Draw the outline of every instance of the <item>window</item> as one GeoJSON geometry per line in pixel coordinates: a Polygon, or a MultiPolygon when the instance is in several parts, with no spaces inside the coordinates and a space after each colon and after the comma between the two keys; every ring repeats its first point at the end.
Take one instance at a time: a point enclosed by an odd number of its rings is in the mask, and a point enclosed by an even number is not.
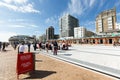
{"type": "Polygon", "coordinates": [[[112,30],[112,24],[113,26],[112,21],[112,17],[108,17],[108,30],[112,30]]]}

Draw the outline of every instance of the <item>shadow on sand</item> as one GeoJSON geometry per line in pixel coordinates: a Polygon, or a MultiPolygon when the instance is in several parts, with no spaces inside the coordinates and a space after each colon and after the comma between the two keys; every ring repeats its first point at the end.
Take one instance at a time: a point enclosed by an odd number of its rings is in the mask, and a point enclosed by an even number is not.
{"type": "Polygon", "coordinates": [[[41,79],[48,76],[56,73],[55,71],[45,71],[41,70],[37,70],[35,71],[34,71],[30,73],[29,72],[29,77],[23,79],[41,79]]]}
{"type": "Polygon", "coordinates": [[[13,50],[2,50],[0,51],[5,52],[11,51],[13,50]]]}
{"type": "Polygon", "coordinates": [[[44,62],[41,60],[34,60],[37,62],[44,62]]]}

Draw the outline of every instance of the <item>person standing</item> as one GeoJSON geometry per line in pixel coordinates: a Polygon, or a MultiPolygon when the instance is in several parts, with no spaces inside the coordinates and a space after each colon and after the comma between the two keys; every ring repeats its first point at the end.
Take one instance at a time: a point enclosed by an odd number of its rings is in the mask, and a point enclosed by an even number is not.
{"type": "Polygon", "coordinates": [[[57,55],[58,45],[59,44],[55,41],[54,40],[53,47],[54,45],[54,50],[53,54],[56,55],[57,55]]]}
{"type": "Polygon", "coordinates": [[[0,52],[2,47],[2,42],[0,42],[0,52]]]}
{"type": "Polygon", "coordinates": [[[4,41],[3,43],[2,46],[3,44],[2,51],[6,51],[5,50],[6,43],[4,41]]]}
{"type": "Polygon", "coordinates": [[[47,43],[46,41],[45,46],[46,51],[48,54],[49,45],[48,41],[47,43]]]}
{"type": "Polygon", "coordinates": [[[30,49],[31,43],[28,43],[28,52],[30,52],[30,49]]]}
{"type": "Polygon", "coordinates": [[[35,42],[33,46],[34,47],[34,51],[36,51],[37,47],[37,43],[35,42]]]}
{"type": "Polygon", "coordinates": [[[18,50],[19,49],[18,53],[23,54],[25,50],[25,47],[24,42],[19,46],[18,50]]]}
{"type": "Polygon", "coordinates": [[[17,46],[17,42],[14,42],[14,50],[16,50],[17,46]]]}
{"type": "Polygon", "coordinates": [[[39,48],[41,52],[42,46],[42,42],[39,42],[39,48]]]}
{"type": "Polygon", "coordinates": [[[59,49],[62,50],[62,42],[60,42],[59,45],[59,49]]]}

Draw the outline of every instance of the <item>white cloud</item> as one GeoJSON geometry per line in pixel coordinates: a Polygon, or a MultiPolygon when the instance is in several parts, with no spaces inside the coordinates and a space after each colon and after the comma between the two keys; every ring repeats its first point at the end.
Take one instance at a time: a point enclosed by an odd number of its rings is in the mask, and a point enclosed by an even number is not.
{"type": "Polygon", "coordinates": [[[15,18],[17,19],[10,19],[4,20],[0,20],[0,27],[2,28],[4,26],[8,28],[19,28],[20,29],[21,28],[31,29],[35,28],[33,29],[40,27],[39,25],[33,23],[35,22],[32,20],[20,18],[15,18]]]}
{"type": "MultiPolygon", "coordinates": [[[[8,2],[1,2],[0,0],[0,6],[5,7],[11,10],[24,13],[40,13],[40,11],[35,9],[34,8],[32,4],[28,3],[25,2],[27,1],[23,2],[23,0],[22,1],[20,0],[19,1],[17,0],[18,1],[12,0],[13,1],[20,4],[20,5],[15,4],[17,5],[14,4],[14,6],[10,1],[8,2]],[[25,3],[25,4],[24,5],[24,3],[25,3]]],[[[6,1],[7,1],[8,0],[6,0],[6,1]]]]}
{"type": "Polygon", "coordinates": [[[30,27],[37,28],[38,26],[33,24],[29,26],[32,26],[30,27]]]}
{"type": "Polygon", "coordinates": [[[86,28],[87,26],[87,29],[91,31],[95,31],[95,21],[87,21],[83,23],[86,28]]]}
{"type": "Polygon", "coordinates": [[[120,23],[120,13],[117,13],[117,22],[120,23]]]}
{"type": "Polygon", "coordinates": [[[68,3],[68,7],[67,10],[63,12],[63,14],[68,13],[77,15],[81,15],[83,13],[87,10],[88,10],[88,7],[90,10],[90,7],[93,7],[95,3],[95,0],[72,0],[68,3]]]}
{"type": "Polygon", "coordinates": [[[116,0],[115,6],[118,7],[120,6],[120,4],[119,0],[117,2],[116,0]]]}
{"type": "Polygon", "coordinates": [[[99,8],[102,7],[105,1],[103,0],[102,0],[98,3],[100,4],[99,8]]]}
{"type": "Polygon", "coordinates": [[[12,5],[2,2],[0,2],[0,6],[2,6],[6,7],[15,11],[17,10],[17,6],[12,5]]]}
{"type": "Polygon", "coordinates": [[[120,16],[120,13],[117,13],[117,16],[120,16]]]}
{"type": "Polygon", "coordinates": [[[50,26],[55,26],[58,22],[59,17],[57,16],[52,16],[54,17],[47,18],[45,21],[45,23],[49,25],[50,26]]]}
{"type": "Polygon", "coordinates": [[[36,31],[33,33],[40,33],[40,31],[36,31]]]}
{"type": "Polygon", "coordinates": [[[4,42],[8,42],[8,40],[11,36],[18,35],[16,33],[10,32],[0,32],[0,41],[4,42]]]}
{"type": "Polygon", "coordinates": [[[9,25],[9,27],[14,28],[25,28],[25,26],[21,25],[9,25]]]}
{"type": "Polygon", "coordinates": [[[70,14],[75,14],[79,15],[82,14],[83,10],[83,8],[81,2],[78,0],[71,0],[71,3],[68,4],[68,12],[72,13],[70,14]]]}
{"type": "Polygon", "coordinates": [[[22,22],[27,21],[29,20],[23,19],[8,19],[8,22],[22,22]]]}
{"type": "Polygon", "coordinates": [[[90,0],[89,6],[92,7],[94,5],[95,1],[96,0],[90,0]]]}
{"type": "Polygon", "coordinates": [[[27,2],[29,0],[1,0],[7,3],[13,3],[22,4],[27,2]]]}
{"type": "Polygon", "coordinates": [[[31,13],[29,12],[38,13],[41,11],[39,11],[34,9],[32,4],[28,4],[20,7],[18,7],[18,11],[21,12],[25,13],[27,12],[31,13]]]}
{"type": "Polygon", "coordinates": [[[5,22],[0,20],[0,24],[4,23],[5,22]]]}
{"type": "Polygon", "coordinates": [[[84,22],[84,25],[87,27],[94,26],[95,25],[95,21],[88,21],[88,20],[84,22]]]}
{"type": "Polygon", "coordinates": [[[19,24],[30,29],[33,28],[38,28],[38,25],[36,25],[32,23],[23,23],[19,24]]]}
{"type": "Polygon", "coordinates": [[[8,27],[13,28],[26,28],[30,29],[33,28],[37,28],[38,26],[33,24],[23,23],[18,23],[20,24],[15,24],[7,25],[8,27]]]}

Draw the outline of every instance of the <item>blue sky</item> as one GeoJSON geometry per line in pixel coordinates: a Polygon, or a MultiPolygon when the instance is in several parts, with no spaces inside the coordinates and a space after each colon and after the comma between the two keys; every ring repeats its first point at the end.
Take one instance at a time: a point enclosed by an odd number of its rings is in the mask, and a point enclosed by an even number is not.
{"type": "Polygon", "coordinates": [[[45,33],[46,28],[50,27],[48,26],[53,26],[55,29],[55,33],[58,34],[59,34],[59,18],[63,15],[67,13],[68,13],[74,16],[79,19],[79,22],[80,26],[83,26],[87,28],[88,30],[95,31],[95,19],[98,14],[105,10],[107,10],[116,7],[117,17],[117,23],[120,23],[120,0],[0,0],[0,41],[7,41],[10,36],[15,35],[21,35],[19,34],[27,35],[31,35],[29,36],[35,35],[39,36],[45,33]]]}

